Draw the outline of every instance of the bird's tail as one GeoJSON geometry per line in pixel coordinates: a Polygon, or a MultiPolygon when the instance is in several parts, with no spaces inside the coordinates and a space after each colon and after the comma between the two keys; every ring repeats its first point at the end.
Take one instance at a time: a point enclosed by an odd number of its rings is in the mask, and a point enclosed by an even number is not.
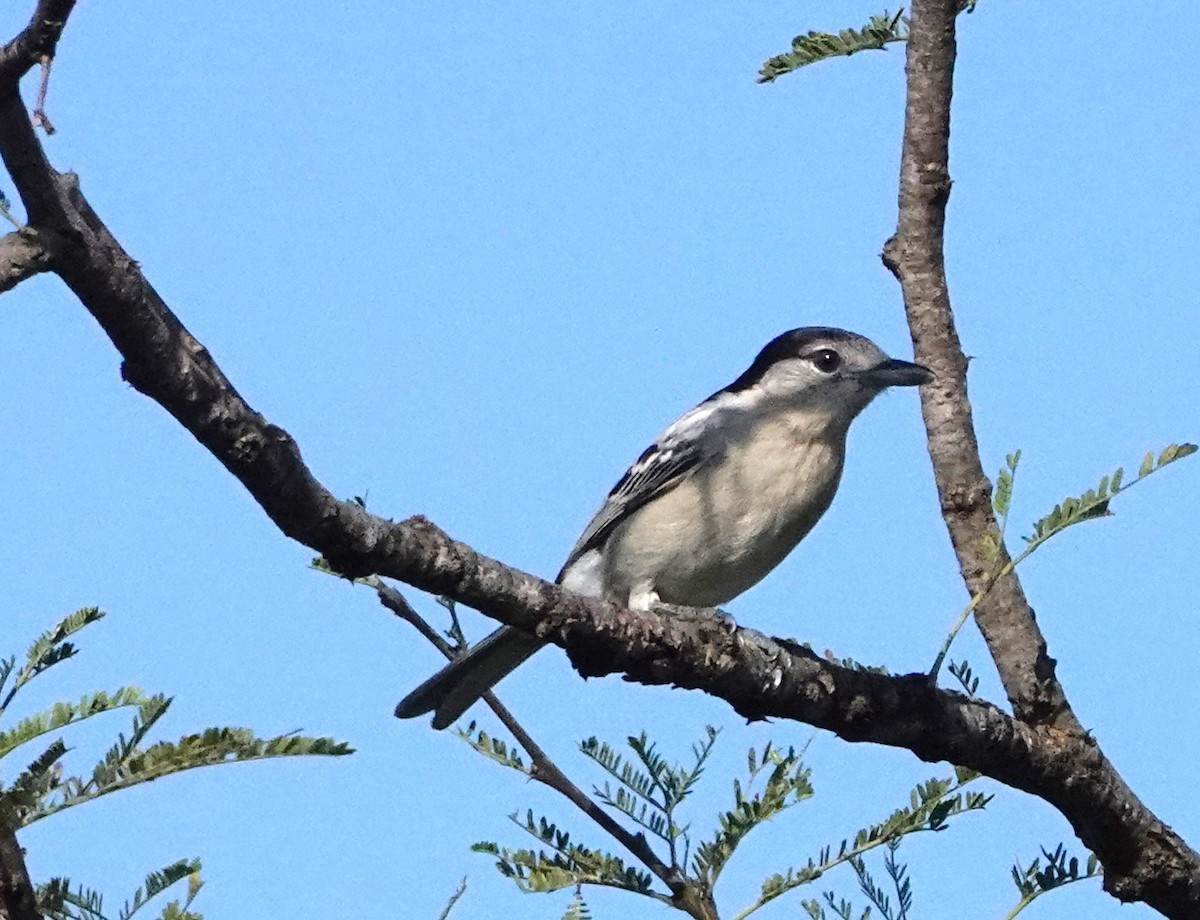
{"type": "Polygon", "coordinates": [[[416,688],[396,706],[395,715],[399,718],[413,718],[433,710],[432,726],[436,729],[444,729],[455,721],[485,693],[545,644],[527,633],[505,627],[501,627],[416,688]]]}

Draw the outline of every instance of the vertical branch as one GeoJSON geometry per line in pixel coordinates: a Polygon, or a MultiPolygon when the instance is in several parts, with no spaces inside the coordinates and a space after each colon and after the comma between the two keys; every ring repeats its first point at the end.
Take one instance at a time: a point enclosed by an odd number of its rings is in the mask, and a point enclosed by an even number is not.
{"type": "MultiPolygon", "coordinates": [[[[992,574],[1009,559],[1002,547],[999,560],[988,548],[1001,544],[1000,533],[991,505],[991,485],[982,468],[967,390],[967,361],[955,327],[944,267],[944,227],[951,182],[948,166],[951,104],[956,48],[956,20],[962,4],[957,0],[914,0],[906,62],[906,108],[900,176],[898,230],[884,247],[883,260],[901,284],[916,360],[934,369],[938,379],[922,389],[922,408],[942,513],[968,590],[973,595],[983,592],[992,574]]],[[[1000,577],[979,605],[975,616],[1017,717],[1077,732],[1081,729],[1055,676],[1054,664],[1016,574],[1000,577]]]]}

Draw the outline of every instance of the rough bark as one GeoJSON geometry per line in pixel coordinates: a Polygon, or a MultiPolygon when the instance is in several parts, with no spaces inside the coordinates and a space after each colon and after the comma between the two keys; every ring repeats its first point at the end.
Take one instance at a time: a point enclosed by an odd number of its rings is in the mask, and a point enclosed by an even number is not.
{"type": "Polygon", "coordinates": [[[934,370],[938,379],[922,388],[922,409],[943,517],[969,594],[987,592],[975,615],[1017,719],[1044,739],[1048,752],[1057,748],[1056,794],[1042,796],[1062,810],[1084,843],[1095,851],[1105,867],[1104,888],[1121,900],[1143,900],[1170,917],[1200,916],[1200,864],[1195,853],[1139,801],[1079,723],[1055,674],[1055,665],[1015,571],[993,581],[993,575],[1010,560],[1002,546],[998,558],[986,549],[1000,544],[1000,529],[993,513],[991,485],[982,467],[967,389],[968,362],[955,327],[944,264],[945,215],[952,185],[949,169],[949,139],[957,22],[962,0],[914,0],[906,59],[906,105],[899,188],[899,213],[896,234],[884,245],[883,260],[901,284],[916,359],[934,370]],[[1112,803],[1125,802],[1126,812],[1090,813],[1078,796],[1083,785],[1105,790],[1112,803]]]}
{"type": "Polygon", "coordinates": [[[36,895],[27,871],[22,850],[13,832],[5,826],[0,832],[0,919],[5,920],[42,920],[42,915],[38,908],[36,895]]]}

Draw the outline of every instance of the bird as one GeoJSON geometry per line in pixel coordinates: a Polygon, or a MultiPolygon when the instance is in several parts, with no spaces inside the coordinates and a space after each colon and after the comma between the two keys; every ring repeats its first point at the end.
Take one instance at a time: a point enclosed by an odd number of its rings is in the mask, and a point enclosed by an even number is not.
{"type": "MultiPolygon", "coordinates": [[[[624,473],[578,538],[555,581],[564,589],[636,610],[653,610],[656,606],[715,607],[727,603],[763,579],[796,547],[829,508],[841,480],[849,425],[876,396],[889,387],[918,386],[933,380],[933,372],[919,364],[892,358],[865,336],[832,327],[802,327],[782,333],[768,343],[740,376],[670,424],[624,473]]],[[[502,626],[413,690],[395,708],[397,718],[412,718],[433,711],[432,727],[442,729],[456,721],[481,696],[545,644],[533,634],[502,626]]]]}

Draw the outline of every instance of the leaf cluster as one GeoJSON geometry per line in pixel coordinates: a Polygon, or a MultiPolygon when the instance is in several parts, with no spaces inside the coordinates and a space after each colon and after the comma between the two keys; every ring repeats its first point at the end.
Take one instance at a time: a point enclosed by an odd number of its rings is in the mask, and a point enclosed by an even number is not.
{"type": "Polygon", "coordinates": [[[1108,509],[1111,498],[1124,491],[1174,462],[1195,453],[1198,449],[1194,443],[1170,444],[1159,453],[1147,452],[1140,466],[1138,475],[1132,482],[1124,483],[1124,468],[1119,467],[1113,473],[1102,477],[1096,488],[1088,490],[1081,495],[1066,498],[1047,515],[1035,522],[1033,533],[1024,538],[1031,549],[1067,529],[1079,523],[1108,515],[1108,509]]]}
{"type": "Polygon", "coordinates": [[[649,873],[627,866],[622,859],[600,850],[592,849],[572,841],[569,833],[542,817],[537,819],[530,809],[523,820],[515,813],[508,817],[549,850],[509,849],[487,841],[474,844],[471,850],[497,857],[496,865],[501,874],[512,879],[521,890],[528,892],[548,892],[586,884],[617,888],[643,894],[651,892],[653,882],[649,873]]]}
{"type": "MultiPolygon", "coordinates": [[[[59,702],[0,729],[0,762],[28,746],[39,744],[36,755],[23,768],[4,771],[12,779],[0,783],[0,830],[9,833],[67,809],[128,788],[198,767],[280,757],[319,755],[336,756],[352,753],[350,746],[334,740],[289,734],[262,739],[246,728],[214,727],[170,741],[149,742],[148,735],[170,709],[171,699],[161,694],[148,695],[134,687],[121,687],[113,691],[88,693],[73,702],[59,702]],[[62,761],[68,749],[61,732],[81,722],[121,709],[134,710],[129,732],[121,734],[91,769],[78,774],[68,774],[62,761]]],[[[32,642],[19,669],[15,655],[0,662],[0,720],[4,720],[18,694],[34,679],[78,653],[70,638],[105,615],[91,606],[66,617],[32,642]]],[[[159,915],[166,920],[191,920],[200,916],[189,909],[201,886],[199,860],[181,860],[148,875],[142,887],[127,901],[117,917],[127,920],[163,890],[186,879],[189,892],[183,901],[171,901],[159,915]]],[[[46,917],[105,920],[101,896],[64,878],[53,878],[38,888],[39,904],[46,917]]]]}
{"type": "MultiPolygon", "coordinates": [[[[732,780],[733,805],[717,814],[714,830],[693,842],[692,821],[683,820],[680,807],[697,788],[719,734],[710,725],[682,763],[666,757],[646,733],[627,738],[622,748],[592,737],[580,743],[580,751],[606,775],[593,789],[594,799],[636,828],[647,842],[658,841],[670,873],[670,892],[655,887],[654,876],[631,867],[614,854],[578,844],[562,827],[530,811],[510,819],[539,843],[536,849],[512,849],[490,841],[477,843],[472,849],[495,857],[498,870],[526,892],[548,892],[590,884],[621,889],[679,906],[681,889],[695,902],[711,903],[716,884],[740,845],[757,828],[814,795],[811,772],[803,760],[803,751],[771,745],[748,750],[745,777],[732,780]]],[[[992,796],[964,789],[978,774],[960,767],[952,777],[930,779],[911,790],[908,803],[878,823],[864,827],[835,846],[825,846],[807,861],[763,881],[759,896],[734,918],[740,920],[784,894],[812,882],[844,862],[869,879],[862,855],[879,846],[890,847],[885,866],[897,886],[896,903],[905,911],[912,898],[904,867],[894,859],[894,844],[911,833],[943,830],[956,816],[985,808],[992,796]]],[[[508,745],[474,729],[473,723],[462,735],[482,755],[521,772],[508,745]]]]}
{"type": "Polygon", "coordinates": [[[1096,856],[1090,852],[1082,865],[1077,857],[1069,856],[1064,845],[1060,842],[1053,851],[1042,848],[1041,855],[1025,867],[1015,863],[1011,868],[1011,876],[1020,896],[1019,902],[1004,920],[1011,920],[1037,898],[1051,891],[1069,884],[1100,876],[1103,870],[1096,856]]]}
{"type": "MultiPolygon", "coordinates": [[[[178,883],[186,880],[186,894],[183,901],[176,899],[167,903],[159,915],[159,920],[203,920],[202,915],[191,910],[191,905],[203,886],[200,860],[185,858],[148,875],[143,883],[123,905],[116,916],[116,920],[129,920],[153,899],[178,883]]],[[[105,914],[101,895],[80,885],[73,888],[69,879],[57,876],[38,888],[39,907],[48,920],[110,920],[109,915],[105,914]]]]}
{"type": "Polygon", "coordinates": [[[809,65],[838,56],[849,56],[866,50],[883,50],[887,44],[908,40],[909,22],[902,9],[895,13],[886,12],[873,16],[861,29],[847,28],[835,33],[812,31],[794,37],[791,51],[768,59],[761,67],[758,77],[758,83],[772,82],[782,76],[809,65]]]}

